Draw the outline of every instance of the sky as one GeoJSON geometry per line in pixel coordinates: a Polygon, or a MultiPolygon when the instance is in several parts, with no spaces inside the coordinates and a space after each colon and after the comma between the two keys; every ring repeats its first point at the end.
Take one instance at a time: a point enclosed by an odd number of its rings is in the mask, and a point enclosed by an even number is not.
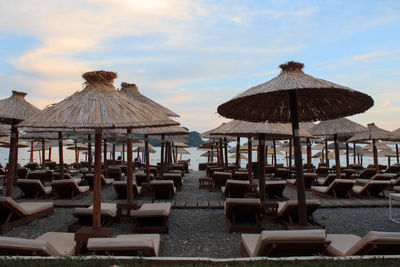
{"type": "Polygon", "coordinates": [[[380,127],[389,130],[400,128],[400,1],[334,0],[299,1],[193,0],[109,0],[2,0],[0,6],[0,99],[9,97],[12,89],[27,92],[27,100],[39,108],[58,102],[84,87],[82,73],[101,69],[117,72],[118,76],[113,85],[118,89],[122,82],[136,83],[141,93],[164,105],[180,115],[177,121],[191,130],[202,132],[211,129],[228,120],[218,115],[216,111],[218,106],[251,87],[266,82],[279,74],[279,65],[290,60],[298,61],[305,64],[304,72],[318,78],[344,85],[371,95],[375,102],[374,107],[362,114],[349,118],[364,125],[373,121],[380,127]]]}

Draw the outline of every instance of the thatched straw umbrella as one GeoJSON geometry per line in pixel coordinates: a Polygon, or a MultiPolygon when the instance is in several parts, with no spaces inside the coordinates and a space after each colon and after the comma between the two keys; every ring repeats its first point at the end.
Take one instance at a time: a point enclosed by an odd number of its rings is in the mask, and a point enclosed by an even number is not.
{"type": "Polygon", "coordinates": [[[218,113],[225,117],[236,119],[258,122],[268,121],[271,122],[291,122],[292,126],[295,152],[295,158],[297,186],[297,196],[299,207],[299,221],[300,225],[306,225],[307,221],[305,201],[305,194],[300,141],[298,134],[300,122],[335,119],[363,112],[373,106],[373,101],[371,97],[367,95],[351,89],[347,87],[336,84],[304,74],[302,70],[303,64],[295,62],[290,62],[280,65],[281,72],[278,76],[267,82],[251,88],[218,107],[218,113]]]}
{"type": "Polygon", "coordinates": [[[378,154],[377,155],[376,141],[378,140],[385,141],[400,140],[399,136],[398,136],[394,134],[389,131],[382,129],[378,127],[373,123],[369,123],[367,127],[366,131],[357,134],[350,139],[349,138],[348,142],[367,141],[372,141],[372,149],[374,161],[374,164],[376,169],[376,173],[379,173],[378,154]]]}
{"type": "MultiPolygon", "coordinates": [[[[132,154],[132,127],[150,127],[157,126],[176,125],[177,123],[149,106],[133,100],[127,101],[125,97],[118,91],[114,87],[112,83],[117,76],[115,72],[99,71],[84,73],[82,76],[86,81],[84,89],[76,92],[59,103],[49,106],[39,113],[20,124],[25,127],[69,128],[95,129],[95,160],[93,214],[93,228],[100,228],[101,192],[101,150],[102,128],[127,128],[128,142],[128,156],[132,154]]],[[[132,177],[133,171],[132,160],[128,161],[128,188],[132,187],[132,177]]],[[[63,134],[59,131],[59,135],[63,134]]]]}
{"type": "Polygon", "coordinates": [[[16,175],[16,169],[18,158],[18,151],[17,147],[18,139],[18,135],[17,124],[22,121],[32,116],[40,111],[40,110],[25,100],[26,93],[16,91],[12,91],[12,96],[8,98],[0,100],[0,123],[12,125],[11,126],[10,145],[8,170],[7,179],[6,196],[12,196],[12,191],[13,187],[14,179],[16,175]]]}
{"type": "MultiPolygon", "coordinates": [[[[344,135],[348,136],[352,136],[356,133],[362,132],[366,130],[365,127],[346,118],[340,118],[332,120],[322,121],[318,124],[309,130],[310,133],[315,136],[324,136],[329,138],[333,135],[334,146],[335,150],[335,157],[336,177],[340,178],[341,176],[340,159],[339,154],[338,135],[344,136],[344,135]]],[[[348,148],[346,145],[346,154],[348,157],[348,148]]],[[[348,164],[348,158],[347,156],[347,166],[348,164]]]]}

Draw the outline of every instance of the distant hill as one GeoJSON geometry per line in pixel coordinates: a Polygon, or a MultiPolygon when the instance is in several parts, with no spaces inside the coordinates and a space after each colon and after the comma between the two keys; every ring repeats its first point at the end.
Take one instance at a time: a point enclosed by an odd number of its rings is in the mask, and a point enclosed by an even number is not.
{"type": "MultiPolygon", "coordinates": [[[[196,147],[204,143],[200,135],[197,131],[190,132],[189,130],[188,128],[184,127],[182,127],[189,131],[190,133],[188,137],[188,141],[184,143],[191,147],[196,147]]],[[[156,140],[149,140],[149,142],[152,146],[157,147],[161,146],[160,145],[160,142],[156,140]]],[[[139,135],[137,136],[141,136],[143,135],[139,135]]]]}

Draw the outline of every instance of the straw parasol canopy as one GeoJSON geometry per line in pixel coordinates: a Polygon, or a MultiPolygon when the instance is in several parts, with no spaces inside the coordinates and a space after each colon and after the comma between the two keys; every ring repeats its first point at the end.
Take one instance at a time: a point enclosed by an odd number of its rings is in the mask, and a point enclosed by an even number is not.
{"type": "MultiPolygon", "coordinates": [[[[303,177],[301,149],[299,134],[299,122],[335,119],[363,112],[373,106],[373,101],[371,97],[366,94],[356,91],[344,86],[339,85],[307,75],[302,71],[304,64],[292,61],[285,64],[280,65],[281,72],[278,76],[267,82],[251,88],[219,106],[217,110],[219,114],[227,118],[257,122],[262,122],[266,121],[273,122],[292,123],[295,157],[297,188],[297,195],[299,211],[299,221],[300,225],[306,225],[307,221],[305,198],[304,177],[303,177]]],[[[264,169],[262,165],[260,168],[260,188],[264,186],[264,169]]],[[[260,199],[265,200],[265,192],[260,191],[260,199]]]]}
{"type": "Polygon", "coordinates": [[[180,117],[179,115],[167,108],[163,106],[149,98],[145,96],[140,93],[136,84],[129,83],[123,82],[122,84],[121,82],[121,87],[120,91],[132,99],[146,104],[160,111],[166,115],[170,117],[180,117]]]}
{"type": "Polygon", "coordinates": [[[177,153],[181,154],[190,155],[192,154],[187,150],[185,149],[186,148],[178,147],[177,153]]]}
{"type": "MultiPolygon", "coordinates": [[[[375,145],[376,149],[379,150],[391,150],[391,147],[386,144],[382,142],[377,141],[375,145]]],[[[362,151],[371,151],[373,150],[373,146],[372,144],[368,144],[361,148],[362,151]]]]}
{"type": "MultiPolygon", "coordinates": [[[[240,159],[248,160],[249,159],[245,156],[247,155],[242,154],[240,154],[240,159]]],[[[229,156],[229,158],[234,159],[236,159],[236,154],[233,154],[229,156]]]]}
{"type": "Polygon", "coordinates": [[[188,148],[190,147],[186,144],[182,142],[174,142],[174,147],[181,148],[188,148]]]}
{"type": "MultiPolygon", "coordinates": [[[[207,151],[205,152],[199,156],[203,157],[210,157],[211,153],[211,151],[207,151]]],[[[214,157],[218,156],[217,155],[217,152],[212,152],[214,157]]]]}

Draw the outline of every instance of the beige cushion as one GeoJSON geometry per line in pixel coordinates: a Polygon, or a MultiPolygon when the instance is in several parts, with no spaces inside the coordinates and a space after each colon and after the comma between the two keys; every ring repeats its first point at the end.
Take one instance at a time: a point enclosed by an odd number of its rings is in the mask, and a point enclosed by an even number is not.
{"type": "Polygon", "coordinates": [[[117,238],[130,238],[134,239],[139,238],[149,238],[153,241],[154,249],[156,253],[156,257],[157,255],[158,257],[160,248],[161,236],[158,234],[136,234],[134,235],[131,234],[127,235],[118,235],[117,238]]]}
{"type": "Polygon", "coordinates": [[[45,254],[49,256],[59,256],[61,255],[57,249],[51,244],[48,242],[44,240],[26,239],[23,238],[5,237],[0,236],[0,250],[11,249],[13,249],[23,251],[41,251],[45,254]]]}
{"type": "Polygon", "coordinates": [[[249,181],[239,180],[235,180],[229,179],[226,181],[226,185],[231,184],[245,185],[249,185],[249,181]]]}
{"type": "Polygon", "coordinates": [[[26,215],[30,215],[49,209],[53,207],[53,203],[51,202],[23,202],[18,205],[24,210],[26,215]]]}
{"type": "Polygon", "coordinates": [[[253,257],[258,241],[260,237],[260,234],[242,234],[241,237],[242,242],[243,246],[246,250],[249,256],[249,257],[253,257]]]}
{"type": "Polygon", "coordinates": [[[361,238],[358,236],[351,234],[328,234],[327,236],[327,240],[331,242],[327,249],[330,254],[338,256],[344,256],[348,250],[358,242],[361,238]]]}
{"type": "Polygon", "coordinates": [[[114,179],[104,179],[106,178],[102,179],[105,184],[108,185],[113,183],[114,181],[114,179]]]}
{"type": "Polygon", "coordinates": [[[356,179],[356,183],[359,184],[365,185],[366,184],[371,180],[369,179],[356,179]]]}
{"type": "Polygon", "coordinates": [[[360,186],[354,185],[356,186],[353,186],[352,190],[353,192],[358,194],[362,192],[364,187],[365,186],[360,186]]]}
{"type": "Polygon", "coordinates": [[[282,181],[278,180],[274,181],[266,181],[265,184],[267,186],[280,185],[287,184],[287,182],[283,180],[282,181]]]}
{"type": "Polygon", "coordinates": [[[392,242],[396,242],[400,244],[400,233],[398,232],[378,232],[372,231],[368,233],[353,246],[345,253],[345,256],[354,255],[356,255],[360,250],[361,249],[370,243],[376,241],[384,242],[387,241],[392,242]]]}
{"type": "Polygon", "coordinates": [[[324,178],[320,177],[322,178],[319,178],[318,177],[317,182],[319,185],[323,185],[325,183],[326,179],[326,177],[324,178]]]}
{"type": "MultiPolygon", "coordinates": [[[[280,217],[285,213],[288,208],[293,206],[297,206],[298,204],[297,200],[290,200],[288,201],[282,202],[278,202],[278,216],[280,217]]],[[[321,204],[319,200],[306,200],[306,205],[319,205],[321,204]]]]}
{"type": "Polygon", "coordinates": [[[90,187],[88,186],[78,186],[78,188],[80,193],[84,193],[90,191],[90,187]]]}
{"type": "MultiPolygon", "coordinates": [[[[117,213],[117,210],[116,203],[102,203],[101,206],[101,215],[106,216],[112,217],[116,217],[117,213]]],[[[74,215],[85,216],[83,215],[92,216],[93,214],[93,205],[92,205],[87,208],[75,208],[73,212],[73,216],[74,215]]]]}
{"type": "Polygon", "coordinates": [[[311,186],[311,190],[314,191],[322,193],[327,193],[329,189],[329,186],[311,186]]]}
{"type": "Polygon", "coordinates": [[[222,194],[225,194],[226,188],[225,186],[222,186],[221,189],[222,194]]]}
{"type": "Polygon", "coordinates": [[[36,240],[41,240],[46,241],[51,244],[60,255],[63,255],[70,256],[74,255],[75,247],[74,233],[52,232],[48,232],[36,238],[36,240]]]}
{"type": "Polygon", "coordinates": [[[288,179],[286,180],[288,184],[295,185],[296,183],[296,179],[288,179]]]}
{"type": "Polygon", "coordinates": [[[146,217],[159,216],[168,217],[170,213],[171,207],[171,203],[145,203],[137,210],[131,210],[130,212],[131,216],[136,217],[146,217]]]}

